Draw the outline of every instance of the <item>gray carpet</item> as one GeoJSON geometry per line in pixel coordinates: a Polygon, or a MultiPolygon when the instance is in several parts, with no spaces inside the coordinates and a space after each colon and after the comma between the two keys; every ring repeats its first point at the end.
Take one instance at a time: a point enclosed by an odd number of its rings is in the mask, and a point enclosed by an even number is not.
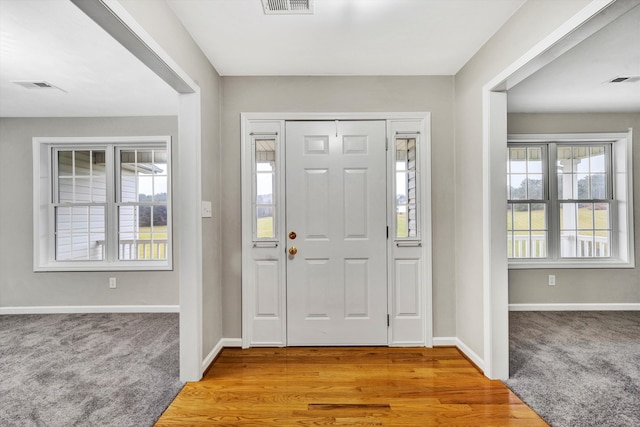
{"type": "Polygon", "coordinates": [[[48,427],[93,426],[143,427],[152,426],[183,386],[179,379],[179,365],[178,314],[124,314],[10,315],[0,316],[0,426],[44,426],[48,427]]]}
{"type": "Polygon", "coordinates": [[[509,316],[510,326],[510,379],[504,383],[553,427],[578,426],[582,427],[595,426],[640,426],[640,312],[511,312],[509,316]]]}

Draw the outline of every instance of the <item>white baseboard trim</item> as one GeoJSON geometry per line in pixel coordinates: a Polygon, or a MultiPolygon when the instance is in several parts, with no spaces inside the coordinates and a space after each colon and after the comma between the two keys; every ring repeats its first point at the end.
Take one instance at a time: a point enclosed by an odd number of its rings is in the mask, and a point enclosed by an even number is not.
{"type": "Polygon", "coordinates": [[[242,339],[240,338],[224,338],[222,339],[223,343],[223,347],[228,347],[241,348],[242,346],[242,339]]]}
{"type": "Polygon", "coordinates": [[[242,339],[226,338],[221,338],[218,342],[205,358],[202,362],[202,374],[207,369],[222,350],[223,348],[238,347],[242,347],[242,339]]]}
{"type": "Polygon", "coordinates": [[[468,347],[464,342],[457,338],[457,348],[465,354],[481,371],[485,372],[484,360],[468,347]]]}
{"type": "Polygon", "coordinates": [[[203,375],[205,371],[217,356],[224,347],[224,342],[223,344],[224,339],[222,339],[218,341],[218,342],[204,359],[202,362],[201,372],[203,375]]]}
{"type": "Polygon", "coordinates": [[[458,341],[457,337],[433,337],[432,339],[432,343],[434,347],[443,346],[457,346],[458,342],[458,341]]]}
{"type": "Polygon", "coordinates": [[[14,307],[0,307],[0,315],[17,314],[67,314],[108,313],[179,313],[179,305],[97,305],[95,306],[36,306],[14,307]]]}
{"type": "Polygon", "coordinates": [[[509,311],[640,311],[640,303],[554,303],[552,304],[509,304],[509,311]]]}
{"type": "Polygon", "coordinates": [[[455,346],[471,360],[478,368],[484,372],[484,360],[480,357],[473,351],[462,341],[457,337],[433,337],[433,347],[442,346],[455,346]]]}

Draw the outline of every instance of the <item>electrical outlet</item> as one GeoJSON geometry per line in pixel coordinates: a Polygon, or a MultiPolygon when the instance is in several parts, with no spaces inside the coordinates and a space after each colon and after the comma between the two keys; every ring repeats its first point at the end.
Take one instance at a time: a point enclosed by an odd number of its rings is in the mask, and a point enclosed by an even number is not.
{"type": "Polygon", "coordinates": [[[109,280],[109,288],[112,289],[116,289],[117,285],[117,282],[115,277],[110,277],[109,280]]]}
{"type": "Polygon", "coordinates": [[[555,286],[556,284],[556,279],[555,275],[549,275],[548,278],[548,285],[551,286],[555,286]]]}

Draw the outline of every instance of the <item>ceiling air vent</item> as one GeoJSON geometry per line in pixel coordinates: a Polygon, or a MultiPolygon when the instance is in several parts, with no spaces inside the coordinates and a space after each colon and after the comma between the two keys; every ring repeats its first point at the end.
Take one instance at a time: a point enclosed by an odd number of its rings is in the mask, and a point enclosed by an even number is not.
{"type": "Polygon", "coordinates": [[[65,92],[64,90],[46,81],[33,81],[21,80],[19,81],[13,81],[11,82],[28,89],[56,89],[65,92]]]}
{"type": "Polygon", "coordinates": [[[314,10],[314,0],[262,0],[263,8],[265,14],[269,15],[282,14],[280,15],[288,14],[286,15],[294,14],[313,14],[314,10]]]}
{"type": "Polygon", "coordinates": [[[640,81],[640,76],[619,76],[607,81],[610,83],[630,83],[638,81],[640,81]]]}

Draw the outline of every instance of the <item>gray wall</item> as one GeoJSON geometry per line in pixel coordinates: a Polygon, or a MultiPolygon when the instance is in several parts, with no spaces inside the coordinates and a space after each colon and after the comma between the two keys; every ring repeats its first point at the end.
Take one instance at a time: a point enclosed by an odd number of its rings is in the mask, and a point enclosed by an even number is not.
{"type": "Polygon", "coordinates": [[[220,201],[221,165],[220,152],[220,127],[221,79],[217,72],[177,18],[165,1],[118,0],[136,20],[172,58],[199,86],[201,99],[201,124],[202,200],[212,201],[212,218],[202,219],[202,255],[203,295],[202,306],[203,336],[202,357],[206,357],[222,337],[221,299],[220,216],[221,208],[220,201]]]}
{"type": "Polygon", "coordinates": [[[634,128],[634,198],[635,202],[634,211],[636,262],[636,269],[557,269],[509,270],[509,302],[517,304],[548,303],[640,303],[640,118],[640,113],[630,114],[613,114],[508,114],[508,133],[616,132],[634,128]],[[547,286],[548,274],[556,274],[556,286],[547,286]]]}
{"type": "Polygon", "coordinates": [[[432,209],[434,258],[433,263],[434,336],[455,336],[455,305],[453,261],[454,257],[453,196],[454,192],[453,179],[454,152],[453,147],[453,77],[223,77],[223,121],[222,170],[225,184],[222,188],[223,223],[222,240],[224,337],[239,338],[241,334],[241,210],[240,187],[240,112],[394,112],[427,111],[432,113],[432,209]]]}
{"type": "Polygon", "coordinates": [[[455,76],[455,151],[456,155],[455,170],[455,205],[456,249],[455,254],[456,288],[457,335],[469,348],[482,358],[484,354],[483,303],[483,213],[483,108],[482,87],[589,3],[589,0],[567,0],[557,1],[541,0],[526,2],[455,76]]]}
{"type": "MultiPolygon", "coordinates": [[[[156,272],[79,272],[33,273],[33,216],[32,137],[77,136],[118,136],[171,135],[175,153],[177,144],[177,117],[133,117],[129,118],[0,118],[0,221],[0,307],[90,305],[178,305],[178,263],[174,261],[174,271],[156,272]],[[108,288],[108,277],[116,277],[118,286],[115,290],[108,288]]],[[[180,230],[174,230],[174,241],[180,230]]],[[[179,172],[174,168],[174,177],[179,172]]]]}

